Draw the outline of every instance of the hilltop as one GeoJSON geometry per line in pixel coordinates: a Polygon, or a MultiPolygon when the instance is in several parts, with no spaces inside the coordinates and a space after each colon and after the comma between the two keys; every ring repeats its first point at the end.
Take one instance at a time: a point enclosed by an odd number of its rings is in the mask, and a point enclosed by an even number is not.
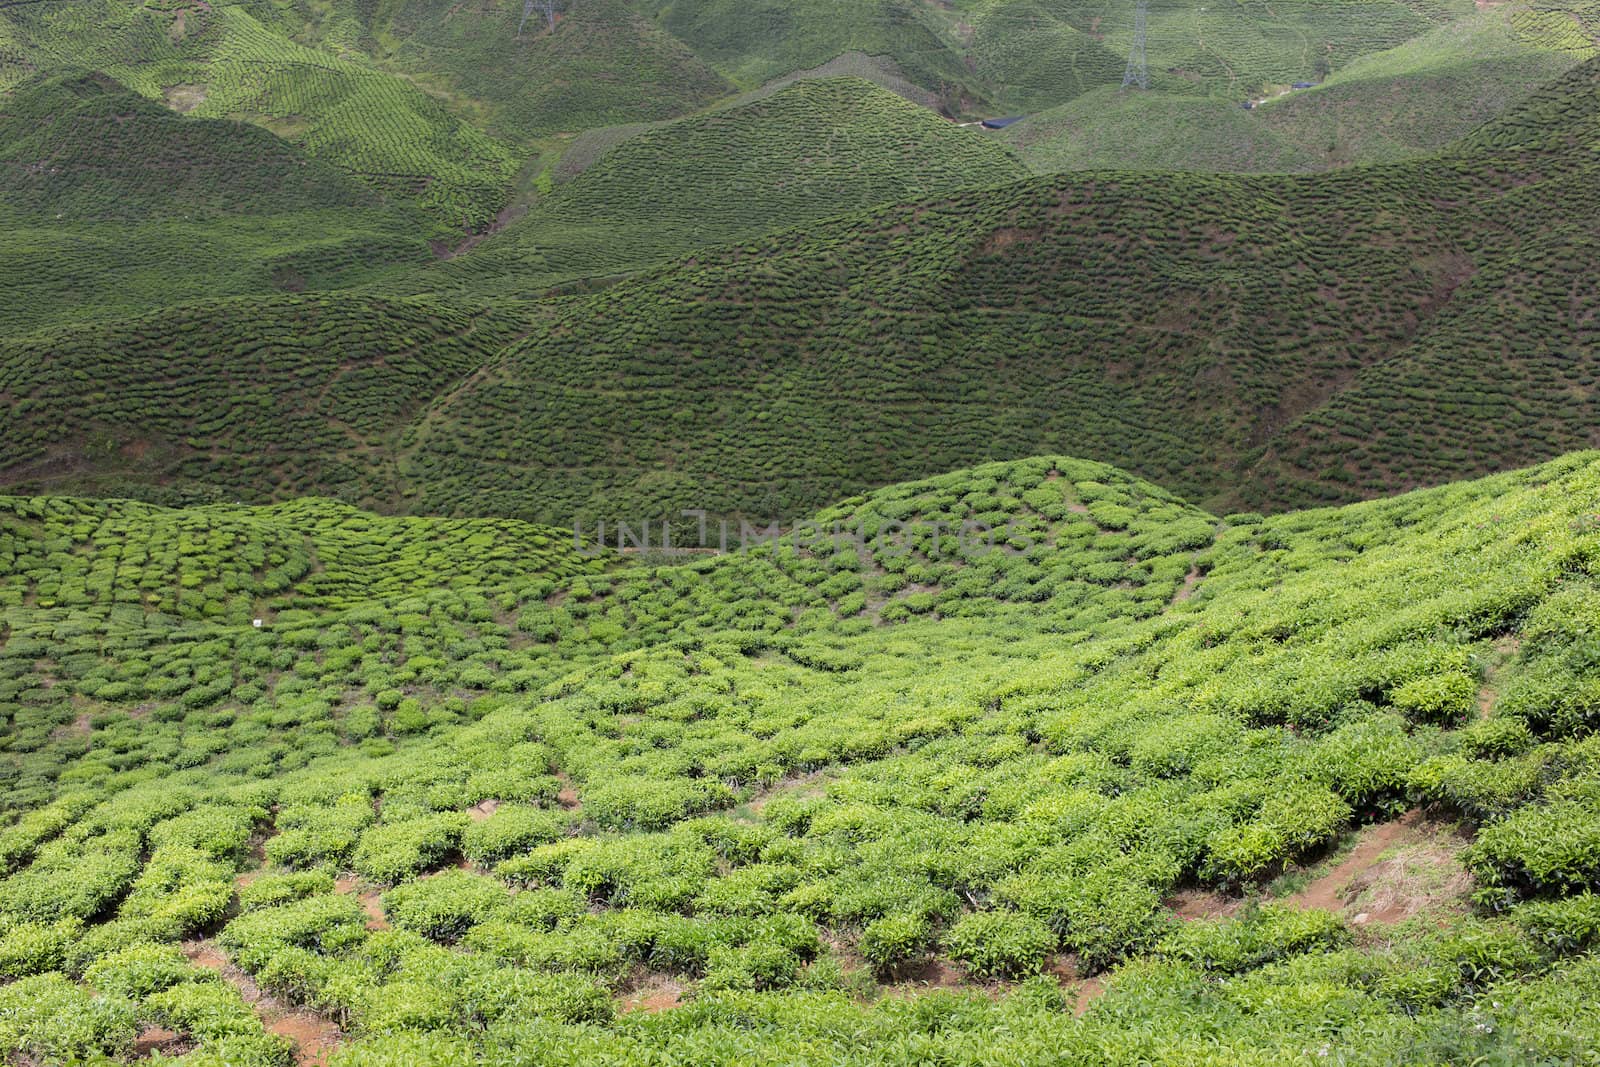
{"type": "Polygon", "coordinates": [[[354,58],[297,43],[274,9],[233,5],[188,4],[157,8],[114,0],[85,0],[64,13],[51,4],[12,5],[0,12],[0,29],[8,43],[9,68],[55,76],[103,72],[139,94],[198,118],[238,118],[257,124],[383,194],[419,207],[437,230],[448,232],[488,225],[508,193],[518,166],[509,147],[454,115],[415,85],[354,58]]]}
{"type": "Polygon", "coordinates": [[[186,118],[127,89],[105,74],[31,80],[0,102],[0,214],[7,226],[7,239],[0,251],[0,276],[10,297],[0,309],[0,327],[9,338],[53,323],[115,318],[186,300],[348,284],[368,279],[397,263],[421,264],[430,258],[420,215],[258,127],[225,120],[186,118]]]}
{"type": "Polygon", "coordinates": [[[413,285],[467,285],[475,295],[504,288],[520,294],[570,279],[631,273],[700,250],[859,210],[969,188],[1006,184],[1028,177],[1027,170],[1004,146],[956,127],[888,90],[854,77],[806,79],[757,98],[641,130],[615,145],[539,201],[528,214],[437,277],[416,277],[413,285]]]}
{"type": "Polygon", "coordinates": [[[1596,606],[1598,454],[1583,453],[1531,470],[1333,511],[1216,517],[1113,467],[1056,457],[990,465],[844,500],[777,544],[669,565],[576,553],[562,533],[507,521],[386,520],[326,502],[182,510],[64,499],[0,499],[0,661],[5,664],[7,804],[18,818],[0,834],[0,1048],[43,1061],[161,1050],[269,1067],[332,1053],[341,1066],[539,1057],[557,1062],[911,1062],[1106,1056],[1170,1062],[1200,1054],[1259,1064],[1313,1057],[1324,1044],[1363,1059],[1582,1059],[1594,1046],[1594,751],[1581,690],[1593,665],[1572,627],[1596,606]]]}

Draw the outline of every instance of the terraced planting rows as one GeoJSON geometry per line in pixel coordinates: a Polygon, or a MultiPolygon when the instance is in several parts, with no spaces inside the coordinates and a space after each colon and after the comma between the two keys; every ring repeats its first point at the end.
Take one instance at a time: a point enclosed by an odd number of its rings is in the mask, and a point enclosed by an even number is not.
{"type": "Polygon", "coordinates": [[[77,483],[120,494],[139,493],[170,499],[271,499],[303,494],[312,487],[360,500],[395,503],[393,478],[387,458],[396,430],[432,398],[513,339],[513,319],[445,304],[367,301],[346,297],[285,297],[278,300],[206,304],[92,329],[36,335],[8,345],[0,359],[0,393],[7,401],[0,418],[0,464],[16,481],[46,487],[77,483]]]}
{"type": "MultiPolygon", "coordinates": [[[[274,217],[136,222],[94,221],[68,224],[47,219],[8,216],[5,247],[0,257],[0,281],[12,299],[0,305],[0,327],[9,346],[32,344],[33,331],[60,329],[94,331],[96,322],[117,322],[157,313],[157,309],[216,300],[223,297],[254,298],[304,290],[336,290],[357,286],[406,266],[421,267],[435,260],[428,244],[414,233],[396,232],[393,215],[337,209],[288,213],[274,217]]],[[[223,326],[236,331],[240,324],[234,319],[223,326]]]]}
{"type": "Polygon", "coordinates": [[[1155,92],[1128,93],[1109,87],[1079,97],[1009,128],[1004,136],[1039,173],[1096,168],[1266,172],[1315,171],[1357,164],[1412,158],[1441,148],[1500,115],[1567,69],[1596,54],[1596,38],[1572,34],[1572,21],[1564,15],[1529,23],[1521,6],[1501,6],[1432,30],[1394,49],[1365,56],[1337,70],[1312,90],[1274,89],[1254,111],[1242,110],[1240,98],[1155,92]]]}
{"type": "Polygon", "coordinates": [[[194,116],[254,121],[390,197],[418,204],[444,233],[487,227],[507,195],[517,165],[509,148],[453,116],[416,87],[369,64],[298,44],[239,5],[186,8],[178,16],[113,0],[92,0],[66,5],[46,4],[5,10],[4,14],[28,68],[56,74],[102,70],[151,100],[186,93],[194,116]]]}
{"type": "Polygon", "coordinates": [[[131,1054],[142,1036],[206,1062],[286,1064],[294,1053],[276,1019],[310,1010],[341,1066],[411,1061],[691,1062],[993,1062],[995,1058],[1314,1060],[1325,1045],[1353,1058],[1580,1058],[1590,1051],[1597,863],[1586,849],[1595,763],[1582,687],[1594,667],[1577,632],[1596,604],[1598,456],[1591,452],[1521,473],[1331,512],[1216,518],[1108,467],[1057,458],[1002,464],[873,493],[816,516],[869,533],[847,551],[812,540],[671,566],[576,558],[558,533],[514,524],[378,519],[326,504],[171,512],[131,504],[11,500],[0,537],[7,703],[7,796],[21,816],[0,834],[0,966],[4,1048],[37,1059],[131,1054]],[[1465,822],[1471,898],[1438,897],[1414,923],[1371,929],[1272,882],[1361,827],[1421,808],[1465,822]],[[1206,892],[1232,917],[1184,918],[1172,909],[1206,892]],[[995,553],[949,530],[1011,524],[995,553]],[[241,620],[266,599],[276,610],[259,631],[241,620]]]}
{"type": "MultiPolygon", "coordinates": [[[[1339,395],[1371,375],[1426,374],[1434,352],[1452,352],[1456,389],[1494,390],[1497,362],[1561,363],[1580,386],[1588,377],[1586,260],[1595,186],[1591,161],[1560,146],[1592,136],[1598,67],[1591,61],[1460,150],[1430,162],[1299,180],[1099,175],[1023,183],[845,219],[732,247],[589,297],[560,303],[524,344],[424,415],[405,440],[399,471],[426,510],[485,510],[566,523],[576,513],[633,519],[671,515],[686,507],[786,517],[917,464],[940,467],[1053,446],[1124,461],[1206,500],[1275,507],[1373,494],[1381,483],[1425,484],[1449,470],[1492,470],[1481,446],[1527,420],[1501,404],[1487,426],[1425,404],[1407,416],[1434,436],[1426,466],[1398,447],[1374,461],[1372,478],[1302,451],[1296,419],[1339,410],[1339,395]],[[1517,285],[1520,256],[1537,257],[1545,299],[1517,285]]],[[[1588,444],[1582,396],[1554,388],[1525,394],[1550,436],[1529,446],[1529,460],[1588,444]]]]}
{"type": "Polygon", "coordinates": [[[271,215],[308,209],[371,209],[376,202],[369,192],[335,169],[307,158],[263,131],[231,123],[185,121],[163,107],[144,100],[103,75],[37,85],[12,96],[0,125],[0,166],[6,178],[0,193],[0,209],[60,221],[141,220],[181,214],[186,219],[240,215],[271,215]]]}
{"type": "Polygon", "coordinates": [[[518,35],[522,4],[479,9],[434,0],[406,5],[373,28],[380,43],[376,52],[384,64],[429,82],[448,85],[452,93],[486,108],[486,126],[505,137],[522,140],[622,123],[656,121],[688,113],[732,91],[732,86],[681,43],[659,29],[623,0],[566,0],[554,30],[547,29],[542,14],[529,20],[518,35]]]}
{"type": "MultiPolygon", "coordinates": [[[[1131,7],[1094,0],[964,0],[938,5],[895,0],[841,6],[828,0],[734,4],[721,0],[669,4],[651,0],[638,6],[659,18],[660,24],[742,85],[753,85],[853,50],[892,58],[918,84],[937,93],[953,114],[984,107],[1023,111],[1052,107],[1098,87],[1120,85],[1133,32],[1131,7]]],[[[1270,85],[1321,77],[1363,55],[1387,49],[1472,10],[1465,2],[1409,4],[1386,0],[1354,0],[1332,4],[1203,4],[1179,0],[1151,5],[1149,39],[1150,64],[1159,89],[1199,86],[1208,93],[1243,97],[1270,85]]]]}
{"type": "Polygon", "coordinates": [[[431,261],[422,215],[383,202],[361,183],[252,126],[230,122],[186,119],[127,90],[104,74],[32,83],[6,100],[0,126],[0,215],[6,222],[6,241],[0,251],[0,276],[9,297],[0,307],[0,327],[9,339],[52,324],[121,318],[175,302],[286,290],[345,286],[370,279],[399,264],[431,261]]]}
{"type": "MultiPolygon", "coordinates": [[[[752,103],[638,134],[536,205],[525,220],[458,259],[403,279],[380,262],[404,250],[336,230],[315,245],[228,264],[220,284],[333,285],[382,274],[375,297],[397,288],[454,293],[416,306],[460,308],[525,297],[559,279],[685,251],[715,235],[742,240],[604,290],[494,312],[499,331],[416,374],[335,378],[331,355],[308,361],[295,388],[309,397],[379,390],[383,420],[347,431],[318,421],[339,405],[272,407],[241,421],[218,373],[201,374],[192,396],[216,414],[209,422],[163,429],[152,457],[123,426],[139,421],[121,398],[70,405],[44,354],[70,352],[83,374],[115,382],[178,343],[93,327],[18,339],[7,358],[10,394],[36,400],[16,412],[5,484],[126,490],[131,485],[219,489],[238,499],[316,491],[421,513],[511,515],[548,522],[661,519],[686,508],[787,520],[840,496],[918,472],[1054,447],[1125,462],[1220,507],[1277,508],[1367,496],[1495,467],[1498,455],[1531,462],[1589,443],[1591,287],[1581,275],[1593,242],[1593,160],[1569,147],[1593,136],[1598,68],[1591,60],[1440,158],[1309,179],[1083,175],[1019,183],[814,223],[807,230],[756,237],[776,220],[837,210],[848,196],[897,197],[911,186],[1003,179],[1012,163],[972,134],[918,115],[902,99],[859,81],[801,82],[752,103]],[[773,132],[823,130],[849,107],[860,122],[790,184],[778,180],[794,147],[773,132]],[[756,166],[748,187],[723,162],[738,151],[756,166]],[[1536,386],[1507,394],[1511,365],[1536,386]],[[707,207],[701,180],[723,190],[707,207]]],[[[182,312],[207,349],[178,345],[208,367],[224,351],[256,351],[235,303],[182,312]]],[[[64,313],[80,262],[49,263],[62,236],[25,230],[43,249],[20,262],[59,304],[13,314],[64,313]]],[[[291,303],[258,311],[288,337],[291,303]]]]}
{"type": "Polygon", "coordinates": [[[462,286],[474,294],[514,286],[517,292],[578,277],[627,273],[692,252],[859,209],[965,188],[999,185],[1025,178],[1028,172],[1007,150],[969,131],[956,128],[886,90],[854,77],[805,80],[754,101],[637,132],[599,157],[500,236],[430,277],[416,277],[414,285],[462,286]]]}

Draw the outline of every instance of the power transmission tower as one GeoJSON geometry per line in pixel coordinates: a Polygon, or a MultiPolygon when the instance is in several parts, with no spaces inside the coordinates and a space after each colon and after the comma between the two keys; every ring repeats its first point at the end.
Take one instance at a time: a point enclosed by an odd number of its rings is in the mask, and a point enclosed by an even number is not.
{"type": "Polygon", "coordinates": [[[1124,89],[1135,85],[1146,90],[1150,87],[1146,51],[1148,0],[1138,0],[1135,16],[1135,35],[1122,85],[1124,89]]]}
{"type": "Polygon", "coordinates": [[[546,16],[551,30],[555,30],[555,0],[525,0],[523,13],[516,35],[520,37],[524,26],[531,15],[537,10],[542,10],[546,16]]]}

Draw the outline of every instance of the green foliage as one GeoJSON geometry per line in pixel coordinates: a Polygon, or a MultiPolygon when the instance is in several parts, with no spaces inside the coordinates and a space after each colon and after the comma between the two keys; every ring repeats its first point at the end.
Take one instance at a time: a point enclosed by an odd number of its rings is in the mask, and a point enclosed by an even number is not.
{"type": "Polygon", "coordinates": [[[974,912],[964,917],[945,935],[944,944],[951,957],[966,964],[971,973],[979,977],[1016,977],[1038,972],[1057,939],[1044,924],[1013,911],[974,912]]]}
{"type": "MultiPolygon", "coordinates": [[[[867,212],[696,254],[676,265],[548,304],[529,339],[417,419],[402,464],[415,507],[442,513],[493,512],[568,523],[653,523],[692,507],[765,521],[807,514],[828,498],[993,456],[1054,450],[1117,461],[1197,499],[1236,508],[1299,507],[1366,498],[1410,485],[1539,461],[1588,444],[1582,399],[1591,370],[1581,321],[1557,312],[1564,299],[1590,309],[1598,295],[1577,265],[1593,258],[1581,221],[1593,214],[1591,161],[1547,141],[1519,139],[1518,129],[1558,127],[1569,144],[1593,138],[1596,61],[1588,61],[1494,124],[1501,132],[1434,158],[1315,178],[1105,174],[1038,179],[867,212]],[[970,436],[930,416],[956,394],[983,396],[970,436]],[[1151,266],[1132,267],[1126,234],[1151,243],[1151,266]],[[1232,368],[1225,384],[1192,385],[1222,363],[1232,368]],[[1442,202],[1479,204],[1474,213],[1440,212],[1442,202]],[[1482,368],[1509,364],[1517,373],[1492,380],[1482,368]],[[1262,436],[1261,410],[1283,419],[1262,436]],[[1522,185],[1490,175],[1527,174],[1522,185]],[[789,457],[779,478],[771,456],[789,457]]],[[[488,247],[478,273],[471,257],[447,265],[463,291],[480,292],[502,273],[488,247]]],[[[664,132],[621,144],[618,159],[656,143],[664,132]]],[[[606,163],[567,186],[574,196],[606,163]]]]}
{"type": "Polygon", "coordinates": [[[114,1056],[130,1052],[135,1034],[135,1006],[122,998],[92,996],[59,974],[49,973],[0,986],[0,1047],[10,1055],[27,1056],[50,1062],[65,1062],[114,1056]]]}
{"type": "Polygon", "coordinates": [[[930,946],[931,931],[925,919],[919,915],[891,915],[872,921],[862,932],[858,946],[862,956],[881,972],[891,972],[903,965],[916,962],[924,956],[930,946]]]}
{"type": "Polygon", "coordinates": [[[1239,917],[1186,923],[1164,938],[1157,947],[1157,953],[1207,971],[1229,974],[1244,972],[1296,954],[1332,950],[1348,940],[1349,931],[1338,917],[1321,911],[1303,909],[1287,905],[1269,904],[1248,911],[1239,917]]]}
{"type": "Polygon", "coordinates": [[[1206,867],[1209,876],[1226,881],[1253,881],[1275,871],[1291,859],[1332,840],[1345,825],[1351,813],[1349,806],[1339,796],[1326,790],[1304,785],[1289,785],[1280,792],[1268,797],[1253,817],[1239,825],[1226,827],[1214,833],[1208,842],[1209,857],[1206,867]]]}
{"type": "Polygon", "coordinates": [[[400,928],[412,930],[436,941],[455,941],[476,925],[499,917],[507,911],[508,899],[504,886],[497,881],[464,871],[447,871],[435,876],[408,883],[387,892],[383,899],[384,910],[400,928]]]}
{"type": "MultiPolygon", "coordinates": [[[[1595,803],[1600,741],[1501,706],[1473,725],[1416,722],[1395,695],[1490,663],[1489,686],[1511,695],[1557,662],[1579,676],[1595,536],[1575,523],[1600,485],[1593,455],[1534,470],[1342,509],[1222,524],[1156,487],[1097,464],[1059,458],[1003,463],[862,495],[816,516],[877,531],[907,523],[906,545],[781,544],[675,565],[569,560],[550,532],[517,524],[381,519],[322,503],[181,511],[44,498],[7,501],[0,526],[3,679],[18,679],[4,734],[13,822],[0,836],[0,959],[12,988],[66,973],[42,1002],[118,1004],[127,1029],[85,1036],[54,1015],[0,1016],[9,1049],[126,1047],[136,1023],[168,1026],[197,1042],[200,1061],[281,1064],[286,1053],[228,979],[190,964],[175,943],[203,932],[263,991],[339,1024],[354,1062],[422,1049],[508,1060],[704,1062],[704,1054],[863,1062],[901,1045],[910,1059],[1177,1058],[1198,1025],[1233,1062],[1283,1062],[1334,1039],[1383,1063],[1499,1044],[1476,1024],[1514,991],[1553,1011],[1540,975],[1593,943],[1584,819],[1595,803]],[[1338,917],[1272,905],[1181,926],[1162,904],[1181,888],[1254,881],[1311,856],[1353,822],[1383,819],[1420,800],[1450,803],[1485,821],[1466,857],[1498,918],[1454,914],[1353,940],[1338,917]],[[909,979],[926,958],[953,961],[973,982],[1034,976],[1058,953],[1082,974],[1106,970],[1107,996],[1074,1022],[1052,977],[987,997],[871,997],[876,981],[909,979]],[[145,596],[211,587],[240,596],[242,612],[159,610],[145,596]],[[933,531],[1013,518],[1010,552],[988,556],[933,531]],[[615,1001],[671,982],[688,1004],[672,1012],[616,1018],[615,1001]],[[372,709],[383,736],[346,737],[338,724],[354,706],[372,709]],[[523,623],[561,611],[571,623],[538,640],[523,623]],[[881,609],[920,593],[931,603],[893,622],[881,609]],[[407,734],[390,725],[405,707],[427,725],[407,734]]],[[[1569,1048],[1547,1026],[1537,1048],[1569,1048]]]]}
{"type": "Polygon", "coordinates": [[[460,814],[446,813],[403,822],[386,823],[365,830],[352,860],[357,871],[375,881],[392,883],[437,866],[450,854],[458,849],[468,820],[460,814]]]}
{"type": "Polygon", "coordinates": [[[142,942],[108,954],[95,961],[84,973],[85,982],[104,995],[141,999],[195,978],[194,972],[181,950],[175,946],[142,942]]]}
{"type": "Polygon", "coordinates": [[[1027,171],[1006,149],[949,123],[897,95],[854,77],[800,80],[771,94],[737,99],[711,112],[634,131],[591,161],[491,244],[444,269],[440,285],[481,284],[481,280],[517,276],[521,285],[623,273],[673,259],[700,248],[721,245],[851,211],[974,187],[999,185],[1027,178],[1027,171]]]}
{"type": "Polygon", "coordinates": [[[1112,86],[1091,90],[1030,117],[1001,134],[1036,171],[1127,169],[1264,172],[1317,171],[1363,163],[1393,162],[1435,151],[1468,134],[1593,52],[1593,40],[1565,38],[1554,26],[1523,34],[1513,8],[1485,9],[1434,27],[1403,43],[1340,64],[1326,76],[1327,58],[1296,70],[1284,64],[1253,85],[1247,78],[1205,85],[1209,93],[1156,76],[1154,91],[1124,94],[1112,86]],[[1290,84],[1306,80],[1319,82],[1314,89],[1289,90],[1290,84]],[[1261,102],[1252,110],[1241,109],[1245,97],[1261,102]]]}

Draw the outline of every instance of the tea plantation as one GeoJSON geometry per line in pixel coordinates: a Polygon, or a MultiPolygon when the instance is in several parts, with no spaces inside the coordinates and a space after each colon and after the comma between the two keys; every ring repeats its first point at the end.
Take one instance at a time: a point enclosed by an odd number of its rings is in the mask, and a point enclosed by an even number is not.
{"type": "Polygon", "coordinates": [[[716,246],[858,210],[967,188],[1003,185],[1025,179],[1029,172],[1005,147],[957,128],[889,91],[852,77],[802,80],[769,96],[639,131],[611,148],[540,202],[506,233],[419,283],[464,287],[473,294],[512,285],[516,291],[596,275],[619,275],[716,246]]]}
{"type": "Polygon", "coordinates": [[[1123,93],[1111,85],[1085,94],[1006,129],[1004,136],[1037,172],[1101,168],[1214,171],[1299,172],[1417,157],[1443,147],[1498,116],[1571,67],[1596,54],[1596,39],[1575,30],[1570,19],[1553,11],[1536,17],[1518,7],[1502,5],[1444,25],[1390,50],[1369,54],[1320,79],[1314,88],[1293,90],[1294,76],[1263,91],[1227,97],[1189,93],[1123,93]]]}
{"type": "Polygon", "coordinates": [[[1426,161],[1302,178],[1076,174],[883,209],[725,248],[586,296],[555,302],[528,339],[422,415],[403,442],[397,469],[426,511],[509,514],[564,524],[580,511],[610,518],[660,518],[686,508],[793,518],[831,498],[900,476],[1051,447],[1122,463],[1218,507],[1280,508],[1370,495],[1496,467],[1502,447],[1528,463],[1588,444],[1594,370],[1592,260],[1595,156],[1563,147],[1595,139],[1600,62],[1589,61],[1450,152],[1426,161]]]}
{"type": "MultiPolygon", "coordinates": [[[[902,196],[909,173],[926,188],[1006,174],[1013,161],[920,114],[893,94],[844,79],[802,82],[751,103],[642,132],[615,146],[498,235],[458,258],[413,272],[385,266],[364,293],[198,304],[150,318],[24,334],[0,347],[0,378],[10,405],[0,479],[27,492],[174,492],[259,501],[315,491],[389,511],[518,517],[543,522],[664,519],[686,508],[789,521],[839,497],[911,475],[1056,448],[1124,465],[1216,508],[1279,509],[1355,499],[1543,459],[1592,444],[1595,162],[1590,151],[1600,110],[1600,61],[1587,61],[1447,151],[1419,161],[1309,176],[1075,174],[1016,182],[830,218],[815,218],[861,190],[865,200],[902,196]],[[806,228],[747,237],[605,285],[576,280],[554,293],[537,285],[597,265],[680,253],[713,232],[727,238],[809,215],[806,228]],[[854,100],[861,124],[840,126],[839,155],[804,157],[788,183],[762,117],[816,132],[854,100]],[[229,352],[295,362],[296,389],[245,412],[229,378],[229,352]],[[165,423],[149,423],[136,398],[175,351],[193,384],[165,423]],[[650,176],[700,172],[738,185],[746,172],[720,163],[738,151],[750,160],[749,189],[705,208],[697,179],[650,176]],[[64,358],[87,380],[127,381],[130,387],[69,402],[64,358]],[[316,339],[299,327],[300,308],[339,308],[316,339]],[[397,373],[390,359],[438,340],[451,346],[397,373]],[[372,412],[348,431],[324,420],[343,404],[372,412]],[[912,149],[874,139],[882,121],[899,122],[912,149]],[[372,358],[358,337],[389,357],[353,376],[343,365],[372,358]],[[419,324],[399,335],[379,323],[394,313],[419,324]],[[899,170],[875,171],[870,158],[900,158],[899,170]],[[704,142],[728,146],[723,154],[695,155],[704,142]]],[[[227,273],[340,283],[322,247],[227,273]]]]}
{"type": "Polygon", "coordinates": [[[1571,1062],[1594,1054],[1597,934],[1592,663],[1584,634],[1598,606],[1600,454],[1582,453],[1527,471],[1332,511],[1216,517],[1110,467],[1057,457],[991,465],[856,497],[746,551],[666,562],[574,548],[569,534],[506,521],[388,520],[325,502],[174,510],[129,503],[10,498],[0,508],[8,825],[0,834],[0,1042],[36,1063],[167,1053],[189,1064],[307,1062],[307,1026],[333,1063],[1201,1062],[1571,1062]],[[1396,921],[1302,902],[1295,874],[1409,812],[1434,820],[1464,878],[1396,921]]]}
{"type": "Polygon", "coordinates": [[[212,1067],[1393,1065],[1600,1064],[1600,391],[1600,1],[1581,0],[1150,0],[1148,88],[1125,89],[1133,0],[0,0],[0,1060],[23,1067],[154,1063],[212,1067]]]}

